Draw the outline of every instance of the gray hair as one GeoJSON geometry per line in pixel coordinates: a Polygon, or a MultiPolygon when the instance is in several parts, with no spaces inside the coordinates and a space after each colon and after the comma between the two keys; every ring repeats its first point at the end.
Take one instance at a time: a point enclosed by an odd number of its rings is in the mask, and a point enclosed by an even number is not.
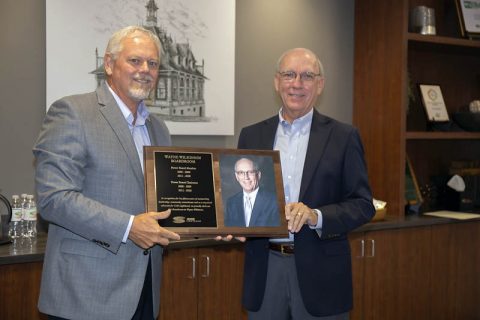
{"type": "Polygon", "coordinates": [[[158,60],[160,60],[162,49],[160,41],[156,34],[149,30],[139,26],[129,26],[119,30],[113,34],[108,43],[105,53],[111,55],[113,60],[117,60],[116,59],[123,48],[123,40],[131,36],[136,33],[141,33],[149,37],[154,43],[157,48],[158,54],[158,60]]]}
{"type": "Polygon", "coordinates": [[[303,51],[308,54],[312,55],[315,59],[317,67],[319,71],[319,75],[324,78],[324,70],[323,65],[320,60],[314,52],[308,49],[304,48],[294,48],[289,50],[288,50],[281,55],[277,62],[276,67],[276,71],[280,73],[280,66],[285,57],[286,56],[291,53],[295,51],[303,51]]]}

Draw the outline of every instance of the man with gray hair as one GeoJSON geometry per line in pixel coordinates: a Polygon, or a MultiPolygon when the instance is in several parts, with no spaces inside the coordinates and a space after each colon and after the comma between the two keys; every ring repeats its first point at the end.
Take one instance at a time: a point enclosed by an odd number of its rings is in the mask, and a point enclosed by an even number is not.
{"type": "Polygon", "coordinates": [[[274,227],[280,225],[279,209],[277,202],[276,194],[260,186],[260,182],[262,174],[258,167],[257,163],[247,157],[243,157],[236,161],[234,168],[234,175],[242,190],[230,197],[227,201],[225,216],[225,226],[248,227],[254,226],[259,227],[274,227]]]}
{"type": "Polygon", "coordinates": [[[172,143],[165,123],[148,114],[144,101],[156,85],[161,52],[161,45],[156,35],[144,28],[132,26],[120,30],[111,37],[104,58],[106,82],[101,84],[95,92],[65,97],[53,103],[45,118],[42,129],[33,150],[36,160],[36,188],[40,215],[49,222],[48,238],[44,262],[39,302],[40,311],[49,315],[49,319],[154,319],[158,316],[162,255],[162,246],[179,239],[178,235],[159,226],[158,221],[169,216],[170,210],[162,212],[145,212],[143,162],[143,146],[154,145],[167,146],[172,143]]]}
{"type": "Polygon", "coordinates": [[[322,64],[313,51],[303,48],[295,48],[284,53],[279,60],[274,78],[275,88],[282,101],[282,105],[276,115],[242,129],[238,143],[239,149],[272,149],[280,151],[286,204],[285,211],[290,237],[283,239],[253,238],[246,241],[243,304],[248,311],[250,320],[314,320],[343,320],[348,319],[352,304],[352,283],[351,262],[348,233],[372,219],[374,211],[362,145],[358,131],[350,125],[342,123],[324,115],[315,110],[316,101],[323,91],[325,82],[322,64]]]}

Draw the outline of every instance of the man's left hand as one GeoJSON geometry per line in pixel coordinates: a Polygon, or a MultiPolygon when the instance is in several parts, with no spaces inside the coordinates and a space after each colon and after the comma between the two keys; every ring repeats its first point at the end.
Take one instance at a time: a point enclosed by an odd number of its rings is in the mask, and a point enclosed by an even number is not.
{"type": "Polygon", "coordinates": [[[311,226],[315,226],[318,221],[318,216],[316,212],[301,202],[295,203],[288,203],[285,207],[285,211],[286,219],[288,223],[288,230],[293,233],[299,232],[303,225],[307,224],[311,226]]]}

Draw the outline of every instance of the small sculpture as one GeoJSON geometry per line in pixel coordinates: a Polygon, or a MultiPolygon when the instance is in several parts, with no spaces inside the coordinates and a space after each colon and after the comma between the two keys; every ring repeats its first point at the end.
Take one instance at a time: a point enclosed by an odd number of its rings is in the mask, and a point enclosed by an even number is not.
{"type": "Polygon", "coordinates": [[[475,113],[480,113],[480,100],[474,100],[470,102],[469,107],[470,112],[475,113]]]}

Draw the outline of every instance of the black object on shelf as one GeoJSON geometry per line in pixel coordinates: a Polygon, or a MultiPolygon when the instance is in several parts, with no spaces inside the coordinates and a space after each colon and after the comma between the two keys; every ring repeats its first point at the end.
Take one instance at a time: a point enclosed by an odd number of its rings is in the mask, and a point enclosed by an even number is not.
{"type": "Polygon", "coordinates": [[[467,131],[480,131],[480,113],[466,112],[457,112],[453,114],[453,118],[456,123],[462,128],[467,131]]]}
{"type": "MultiPolygon", "coordinates": [[[[3,203],[7,210],[7,219],[2,218],[1,220],[0,218],[0,245],[3,244],[8,244],[11,242],[7,235],[8,229],[8,225],[11,219],[12,213],[12,208],[10,203],[6,197],[1,194],[0,195],[0,203],[3,203]]],[[[2,215],[2,217],[4,216],[6,215],[2,215]]]]}
{"type": "Polygon", "coordinates": [[[428,125],[428,131],[447,132],[460,132],[465,130],[456,123],[457,122],[451,121],[446,121],[444,122],[429,122],[428,125]]]}

